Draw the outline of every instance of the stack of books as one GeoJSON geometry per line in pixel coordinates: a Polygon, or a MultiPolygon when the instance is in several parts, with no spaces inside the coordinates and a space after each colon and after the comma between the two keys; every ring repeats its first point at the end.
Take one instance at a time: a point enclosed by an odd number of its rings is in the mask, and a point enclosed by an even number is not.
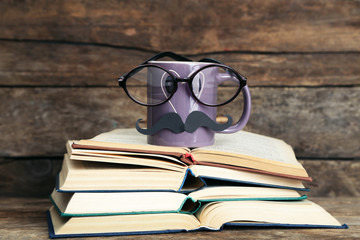
{"type": "Polygon", "coordinates": [[[192,149],[150,145],[146,143],[146,136],[138,134],[135,129],[117,129],[86,140],[68,141],[62,168],[58,176],[56,187],[51,195],[53,205],[48,212],[49,232],[51,237],[96,236],[146,234],[204,230],[221,230],[226,226],[242,226],[346,228],[320,206],[308,200],[305,194],[308,189],[304,187],[303,182],[312,180],[297,159],[291,146],[281,140],[248,132],[242,131],[229,135],[217,134],[213,146],[192,149]]]}

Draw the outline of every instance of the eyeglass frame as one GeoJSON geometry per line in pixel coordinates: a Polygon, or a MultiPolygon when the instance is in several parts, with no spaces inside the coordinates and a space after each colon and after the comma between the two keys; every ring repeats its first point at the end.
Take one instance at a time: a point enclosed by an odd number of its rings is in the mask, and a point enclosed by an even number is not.
{"type": "Polygon", "coordinates": [[[216,60],[209,58],[205,58],[200,60],[199,62],[207,62],[212,63],[199,69],[192,73],[189,77],[185,78],[180,78],[171,73],[170,71],[160,66],[153,64],[147,62],[153,61],[163,57],[170,57],[178,61],[187,61],[191,62],[192,60],[180,55],[170,52],[163,52],[153,57],[146,61],[142,64],[123,75],[118,78],[118,83],[120,87],[122,87],[129,98],[136,103],[143,106],[152,107],[158,106],[163,104],[169,101],[176,92],[178,88],[178,83],[186,82],[189,88],[192,95],[200,104],[211,107],[215,107],[222,106],[234,100],[238,95],[242,89],[246,86],[247,82],[247,78],[243,76],[236,71],[232,68],[223,64],[216,60]],[[194,78],[197,74],[205,69],[212,67],[220,67],[226,69],[228,69],[234,73],[236,78],[240,84],[236,93],[228,100],[223,103],[214,105],[205,103],[200,100],[195,94],[193,90],[192,83],[194,78]],[[127,89],[126,84],[127,80],[142,69],[147,67],[153,67],[158,68],[162,70],[168,74],[174,81],[174,89],[170,95],[163,101],[159,103],[153,104],[149,104],[143,103],[133,98],[127,89]]]}

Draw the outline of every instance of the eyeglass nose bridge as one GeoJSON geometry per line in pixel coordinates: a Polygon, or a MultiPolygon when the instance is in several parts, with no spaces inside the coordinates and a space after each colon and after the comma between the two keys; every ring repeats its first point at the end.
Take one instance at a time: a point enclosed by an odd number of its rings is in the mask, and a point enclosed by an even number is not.
{"type": "Polygon", "coordinates": [[[183,78],[175,77],[175,81],[179,83],[190,83],[191,81],[191,79],[189,77],[185,78],[183,78]]]}

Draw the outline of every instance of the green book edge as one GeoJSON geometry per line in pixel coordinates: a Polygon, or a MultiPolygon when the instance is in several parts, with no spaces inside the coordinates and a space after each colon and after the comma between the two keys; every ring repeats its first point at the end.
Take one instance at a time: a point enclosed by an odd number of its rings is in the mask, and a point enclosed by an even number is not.
{"type": "Polygon", "coordinates": [[[97,216],[101,216],[122,215],[126,215],[149,214],[157,214],[172,213],[191,214],[195,213],[199,209],[203,203],[223,201],[297,201],[306,199],[307,198],[306,194],[299,197],[283,197],[261,198],[233,198],[204,200],[197,201],[191,197],[187,197],[180,206],[178,210],[172,211],[147,211],[127,212],[123,212],[101,213],[95,213],[73,214],[63,213],[50,195],[49,197],[53,205],[62,217],[78,217],[97,216]],[[187,200],[189,199],[195,203],[198,202],[197,206],[193,210],[189,211],[183,211],[182,209],[187,200]]]}

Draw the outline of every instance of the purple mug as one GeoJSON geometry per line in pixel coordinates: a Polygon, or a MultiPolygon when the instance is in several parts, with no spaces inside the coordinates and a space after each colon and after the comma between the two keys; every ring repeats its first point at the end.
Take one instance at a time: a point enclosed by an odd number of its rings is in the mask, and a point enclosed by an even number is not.
{"type": "Polygon", "coordinates": [[[247,86],[240,88],[235,80],[234,73],[220,67],[215,67],[213,63],[199,62],[173,61],[150,61],[149,64],[156,66],[147,70],[147,96],[148,100],[172,97],[163,104],[147,108],[147,128],[150,129],[160,122],[167,125],[174,125],[179,119],[184,123],[190,123],[189,125],[192,130],[188,131],[176,131],[165,128],[151,135],[148,135],[148,143],[155,145],[193,147],[208,146],[214,144],[214,133],[233,133],[242,129],[246,124],[250,116],[251,102],[250,92],[247,86]],[[225,129],[216,123],[216,114],[217,108],[211,105],[223,102],[226,104],[226,100],[219,99],[235,98],[240,89],[243,95],[244,102],[242,115],[238,122],[231,126],[231,117],[228,118],[228,124],[225,129]],[[175,92],[171,91],[174,87],[172,81],[175,77],[186,81],[178,81],[175,92]],[[209,122],[216,125],[212,130],[200,121],[209,122]],[[163,115],[169,115],[170,118],[162,119],[163,115]],[[189,78],[191,76],[191,83],[186,82],[189,78]],[[154,78],[158,83],[154,84],[154,78]],[[170,73],[174,78],[169,77],[170,73]],[[191,116],[192,120],[187,119],[191,116]],[[176,115],[175,121],[173,118],[176,115]]]}

